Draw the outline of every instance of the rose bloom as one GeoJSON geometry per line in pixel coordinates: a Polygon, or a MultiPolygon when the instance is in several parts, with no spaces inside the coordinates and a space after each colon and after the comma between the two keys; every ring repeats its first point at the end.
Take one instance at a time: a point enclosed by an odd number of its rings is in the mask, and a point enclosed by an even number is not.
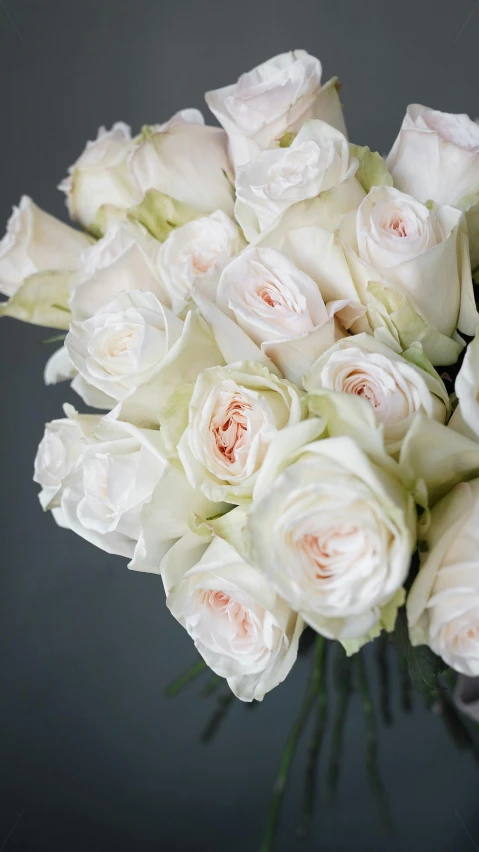
{"type": "Polygon", "coordinates": [[[461,367],[457,375],[454,389],[459,403],[449,423],[449,427],[476,441],[479,441],[479,335],[477,334],[467,347],[461,367]]]}
{"type": "Polygon", "coordinates": [[[408,574],[411,554],[415,541],[415,523],[413,502],[390,464],[370,460],[350,437],[326,438],[307,443],[308,438],[324,429],[322,422],[309,420],[282,432],[271,445],[253,495],[253,505],[246,521],[251,561],[262,570],[285,600],[317,631],[329,638],[366,641],[379,633],[387,619],[385,610],[392,605],[394,625],[395,610],[401,599],[401,588],[408,574]]]}
{"type": "Polygon", "coordinates": [[[283,255],[273,249],[249,247],[229,263],[221,275],[216,296],[218,307],[250,337],[282,372],[287,379],[300,385],[302,376],[315,360],[340,337],[346,333],[340,321],[344,310],[346,326],[350,317],[347,311],[349,300],[341,300],[325,305],[318,285],[307,275],[296,267],[283,255]]]}
{"type": "Polygon", "coordinates": [[[72,228],[43,211],[27,196],[22,196],[18,207],[13,207],[13,212],[7,224],[7,232],[0,242],[0,292],[9,297],[13,296],[21,286],[26,278],[40,272],[59,270],[74,270],[83,251],[91,245],[91,239],[84,234],[72,228]]]}
{"type": "Polygon", "coordinates": [[[354,158],[350,159],[349,145],[345,136],[339,131],[322,121],[312,120],[305,123],[289,147],[266,151],[237,170],[235,215],[249,241],[253,240],[291,205],[305,199],[315,197],[354,176],[359,162],[354,158]]]}
{"type": "Polygon", "coordinates": [[[308,118],[321,119],[345,133],[345,126],[335,78],[321,86],[322,67],[319,60],[301,49],[276,56],[241,76],[235,84],[207,93],[205,97],[209,107],[228,134],[230,151],[235,167],[244,164],[264,150],[276,146],[287,132],[296,132],[308,118]]]}
{"type": "MultiPolygon", "coordinates": [[[[59,517],[63,525],[106,552],[126,556],[131,560],[129,567],[144,571],[158,572],[161,559],[175,541],[187,532],[189,517],[195,513],[207,517],[222,509],[222,505],[212,504],[197,490],[192,489],[183,473],[168,463],[159,430],[139,429],[130,423],[117,420],[115,410],[100,420],[90,434],[86,443],[77,444],[72,452],[65,451],[67,463],[62,462],[63,453],[57,443],[53,451],[60,457],[60,463],[54,462],[56,482],[62,476],[56,495],[48,504],[48,508],[61,510],[59,517]],[[79,450],[74,463],[69,463],[79,450]]],[[[51,462],[45,463],[45,454],[51,450],[44,445],[40,447],[35,476],[46,482],[45,467],[53,468],[51,462]]],[[[64,432],[62,436],[64,447],[66,439],[64,432]]]]}
{"type": "Polygon", "coordinates": [[[372,188],[357,210],[355,236],[351,243],[365,267],[362,273],[366,281],[380,281],[404,294],[412,303],[425,322],[442,334],[450,337],[458,326],[466,334],[474,323],[475,307],[472,312],[468,309],[474,305],[469,259],[467,255],[467,238],[463,228],[461,212],[452,207],[429,209],[414,198],[391,187],[378,186],[372,188]]]}
{"type": "Polygon", "coordinates": [[[414,362],[413,358],[420,363],[423,355],[420,347],[413,348],[404,356],[396,353],[370,335],[360,334],[342,339],[321,356],[304,379],[304,386],[311,394],[322,389],[355,395],[366,401],[373,410],[377,421],[384,429],[384,438],[390,452],[395,453],[400,450],[402,440],[406,434],[413,418],[419,411],[440,422],[444,422],[450,409],[448,393],[438,374],[425,361],[423,369],[414,362]]]}
{"type": "Polygon", "coordinates": [[[301,393],[292,384],[279,379],[259,364],[248,362],[226,367],[213,367],[200,374],[189,395],[184,387],[171,400],[161,425],[179,455],[188,479],[193,487],[199,486],[210,499],[239,503],[250,499],[256,477],[272,438],[279,430],[299,422],[306,412],[301,393]],[[180,421],[187,424],[182,435],[174,435],[175,425],[180,421]],[[170,427],[168,415],[172,418],[170,427]]]}
{"type": "Polygon", "coordinates": [[[424,203],[432,199],[437,204],[448,204],[465,211],[469,234],[472,267],[476,267],[479,261],[479,126],[465,114],[450,114],[431,109],[418,104],[413,104],[408,107],[398,136],[389,155],[387,162],[397,188],[414,196],[424,203]]]}
{"type": "Polygon", "coordinates": [[[68,175],[58,186],[66,195],[66,202],[71,217],[87,228],[94,227],[96,218],[101,208],[107,205],[125,209],[133,205],[134,199],[134,183],[128,165],[128,158],[135,145],[131,137],[131,127],[119,121],[108,132],[103,126],[99,129],[97,139],[88,143],[78,159],[68,170],[68,175]]]}
{"type": "Polygon", "coordinates": [[[123,291],[141,290],[152,293],[168,307],[169,301],[162,283],[158,263],[159,244],[141,225],[117,220],[108,230],[106,234],[82,254],[77,271],[70,281],[71,296],[70,306],[74,320],[86,320],[123,291]]]}
{"type": "Polygon", "coordinates": [[[232,547],[217,537],[206,549],[201,539],[191,533],[174,547],[162,563],[162,575],[167,595],[167,607],[190,634],[199,652],[213,671],[225,678],[234,694],[243,701],[262,700],[265,694],[285,679],[296,659],[299,638],[303,628],[303,621],[277,594],[259,571],[244,562],[232,547]]]}
{"type": "Polygon", "coordinates": [[[479,676],[479,565],[478,561],[479,545],[479,479],[459,484],[432,509],[426,540],[428,549],[421,568],[408,596],[407,607],[411,641],[415,645],[426,644],[448,664],[457,671],[472,677],[479,676]]]}
{"type": "Polygon", "coordinates": [[[237,227],[226,214],[219,210],[209,216],[199,218],[173,230],[161,247],[158,256],[158,267],[169,303],[175,313],[181,314],[189,302],[194,281],[201,287],[202,278],[218,275],[225,264],[244,247],[244,242],[240,235],[237,227]]]}

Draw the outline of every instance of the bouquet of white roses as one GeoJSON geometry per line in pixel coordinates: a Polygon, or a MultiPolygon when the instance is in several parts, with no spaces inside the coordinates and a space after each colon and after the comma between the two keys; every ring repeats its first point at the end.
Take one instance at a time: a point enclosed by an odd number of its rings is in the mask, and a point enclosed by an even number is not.
{"type": "Polygon", "coordinates": [[[198,110],[185,109],[163,124],[144,127],[135,138],[121,122],[89,143],[60,186],[77,229],[61,223],[23,197],[0,244],[0,314],[66,331],[64,341],[45,366],[46,384],[68,379],[84,403],[99,413],[81,414],[66,404],[64,417],[48,423],[34,464],[42,505],[57,521],[107,552],[127,557],[131,569],[158,573],[163,581],[168,609],[187,630],[208,666],[244,701],[258,700],[288,676],[305,624],[327,640],[339,640],[350,655],[395,626],[398,610],[406,604],[410,644],[427,646],[456,672],[479,675],[479,338],[474,337],[479,322],[471,272],[479,262],[479,126],[465,116],[410,105],[388,159],[347,141],[337,78],[322,84],[320,61],[300,50],[270,59],[229,86],[208,93],[205,100],[223,128],[207,126],[198,110]]]}

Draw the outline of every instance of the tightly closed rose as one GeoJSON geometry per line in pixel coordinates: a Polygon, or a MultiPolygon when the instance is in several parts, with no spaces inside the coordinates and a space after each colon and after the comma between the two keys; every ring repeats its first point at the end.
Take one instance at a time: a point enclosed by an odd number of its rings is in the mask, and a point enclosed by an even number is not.
{"type": "Polygon", "coordinates": [[[229,215],[233,215],[233,175],[227,152],[226,135],[220,128],[202,125],[197,122],[173,121],[159,129],[154,127],[147,130],[145,137],[138,145],[129,159],[129,166],[137,191],[137,203],[141,202],[147,192],[156,190],[202,213],[211,213],[220,209],[229,215]]]}
{"type": "Polygon", "coordinates": [[[303,381],[306,390],[313,394],[321,389],[355,395],[366,401],[373,409],[377,421],[384,429],[384,438],[390,452],[395,453],[400,450],[402,440],[407,432],[414,416],[420,411],[434,419],[444,423],[449,410],[449,398],[445,387],[439,376],[427,362],[419,346],[413,347],[401,356],[397,354],[370,335],[360,334],[345,338],[334,345],[317,360],[303,381]]]}
{"type": "Polygon", "coordinates": [[[223,211],[219,210],[209,216],[199,218],[172,231],[161,247],[158,257],[158,267],[163,285],[170,305],[175,313],[181,314],[189,301],[194,281],[200,287],[203,280],[219,275],[223,266],[244,247],[244,242],[235,224],[223,211]]]}
{"type": "Polygon", "coordinates": [[[239,503],[251,498],[254,483],[271,440],[278,430],[299,422],[307,412],[302,395],[293,385],[279,379],[258,363],[246,362],[227,367],[213,367],[200,374],[193,388],[184,387],[171,399],[162,421],[167,440],[178,453],[189,481],[195,487],[200,487],[210,499],[239,503]]]}
{"type": "Polygon", "coordinates": [[[159,244],[138,224],[120,221],[113,224],[103,238],[85,252],[81,258],[78,271],[70,280],[71,295],[70,304],[73,320],[86,320],[123,291],[141,290],[155,294],[164,304],[168,305],[169,301],[161,280],[158,261],[159,244]]]}
{"type": "Polygon", "coordinates": [[[216,508],[198,491],[192,489],[183,473],[168,464],[159,431],[139,429],[127,422],[117,421],[114,411],[101,420],[73,466],[62,480],[58,495],[49,503],[49,509],[60,505],[63,524],[84,538],[107,552],[125,556],[132,560],[129,566],[138,570],[158,572],[161,558],[175,541],[187,532],[190,515],[197,513],[204,517],[214,513],[216,508]]]}
{"type": "Polygon", "coordinates": [[[408,574],[410,559],[415,540],[415,523],[412,499],[402,485],[393,466],[371,462],[350,437],[328,438],[307,443],[308,438],[321,431],[321,422],[309,420],[279,434],[270,447],[254,491],[252,508],[247,523],[252,563],[262,570],[284,598],[317,631],[329,638],[365,641],[379,634],[382,625],[392,630],[397,606],[402,600],[401,588],[408,574]]]}
{"type": "Polygon", "coordinates": [[[302,376],[323,351],[345,334],[344,327],[348,327],[356,315],[348,310],[349,300],[341,300],[325,305],[318,285],[307,275],[292,264],[285,256],[271,249],[250,247],[230,262],[221,275],[216,296],[218,307],[240,327],[263,351],[280,370],[287,379],[300,385],[302,376]]]}
{"type": "Polygon", "coordinates": [[[131,137],[131,130],[125,123],[117,122],[108,132],[103,126],[99,129],[97,139],[88,143],[80,157],[68,170],[69,174],[58,187],[66,194],[66,200],[70,216],[88,229],[93,227],[100,210],[106,206],[128,209],[134,202],[135,188],[128,161],[135,144],[131,137]]]}
{"type": "MultiPolygon", "coordinates": [[[[365,266],[362,272],[365,283],[379,281],[395,289],[407,297],[427,324],[449,338],[458,326],[465,334],[475,327],[475,311],[466,236],[462,229],[463,214],[452,207],[442,207],[431,210],[410,196],[390,187],[380,186],[372,189],[361,204],[356,215],[355,236],[346,234],[345,241],[350,241],[365,266]]],[[[355,275],[354,258],[350,255],[355,275]]]]}
{"type": "Polygon", "coordinates": [[[235,215],[250,243],[283,212],[291,205],[305,199],[314,197],[353,177],[358,167],[358,160],[350,157],[348,141],[342,133],[323,121],[311,120],[304,124],[290,147],[266,151],[237,170],[235,215]]]}
{"type": "Polygon", "coordinates": [[[322,67],[320,61],[301,49],[276,56],[241,76],[235,84],[207,93],[205,97],[209,107],[228,134],[231,155],[235,166],[243,165],[264,150],[277,146],[286,133],[297,131],[308,118],[321,119],[345,133],[345,126],[335,78],[321,86],[322,67]]]}
{"type": "Polygon", "coordinates": [[[9,297],[13,296],[21,286],[26,278],[40,272],[59,270],[74,270],[82,252],[90,246],[91,240],[85,235],[70,227],[43,211],[27,196],[22,196],[18,207],[14,207],[12,215],[7,224],[7,231],[0,243],[0,292],[9,297]]]}
{"type": "Polygon", "coordinates": [[[479,126],[465,114],[448,114],[414,103],[408,107],[398,136],[388,157],[388,166],[393,176],[395,185],[401,190],[409,193],[424,203],[431,199],[437,204],[448,204],[466,211],[473,269],[479,262],[479,126]]]}
{"type": "Polygon", "coordinates": [[[426,644],[448,664],[457,671],[470,676],[479,676],[479,480],[475,479],[467,483],[459,484],[433,508],[426,537],[428,551],[422,566],[409,594],[407,604],[410,637],[413,645],[426,644]]]}
{"type": "Polygon", "coordinates": [[[39,445],[34,464],[34,481],[41,485],[42,489],[38,496],[43,509],[48,509],[53,500],[58,497],[63,481],[77,461],[87,444],[91,440],[95,427],[99,424],[100,417],[93,415],[79,415],[71,405],[67,404],[63,407],[67,417],[58,419],[46,424],[44,435],[39,445]]]}
{"type": "Polygon", "coordinates": [[[226,679],[233,693],[243,701],[262,700],[265,694],[285,679],[296,659],[299,638],[303,628],[303,621],[275,592],[262,574],[242,560],[233,548],[217,537],[206,550],[199,538],[191,534],[176,545],[162,563],[162,574],[167,594],[167,605],[172,613],[190,634],[198,650],[212,670],[226,679]]]}

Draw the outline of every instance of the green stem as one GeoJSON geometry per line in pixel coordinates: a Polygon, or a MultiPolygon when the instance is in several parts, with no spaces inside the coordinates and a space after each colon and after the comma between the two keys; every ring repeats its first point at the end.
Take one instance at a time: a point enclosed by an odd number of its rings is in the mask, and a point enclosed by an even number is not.
{"type": "Polygon", "coordinates": [[[202,742],[206,743],[212,740],[216,734],[235,697],[231,691],[228,692],[218,697],[216,708],[205,728],[201,736],[202,742]]]}
{"type": "Polygon", "coordinates": [[[312,673],[300,711],[289,736],[282,757],[279,771],[274,785],[272,802],[270,807],[266,832],[259,852],[271,852],[283,797],[290,767],[299,737],[308,719],[317,692],[316,685],[316,663],[321,650],[321,644],[324,638],[318,636],[316,648],[315,661],[312,673]]]}
{"type": "Polygon", "coordinates": [[[224,680],[223,678],[217,675],[213,675],[203,688],[201,692],[201,697],[206,698],[212,695],[219,687],[224,680]]]}
{"type": "Polygon", "coordinates": [[[315,726],[308,750],[308,757],[306,771],[306,780],[302,818],[298,833],[301,838],[308,835],[310,830],[315,801],[318,760],[325,732],[327,720],[326,667],[327,650],[328,646],[326,640],[322,637],[318,637],[314,673],[315,688],[318,698],[318,707],[315,726]]]}
{"type": "Polygon", "coordinates": [[[388,660],[387,656],[388,642],[388,638],[387,633],[383,631],[376,643],[376,659],[378,670],[380,689],[380,701],[381,713],[384,723],[388,726],[392,724],[392,716],[390,702],[390,682],[388,660]]]}
{"type": "Polygon", "coordinates": [[[360,691],[362,700],[366,726],[366,764],[373,793],[375,797],[383,827],[386,831],[390,831],[392,827],[392,822],[390,814],[386,791],[379,772],[378,762],[376,721],[362,652],[359,652],[356,656],[360,691]]]}
{"type": "Polygon", "coordinates": [[[206,667],[206,664],[204,660],[200,659],[186,672],[170,684],[165,691],[167,696],[170,697],[176,696],[181,689],[203,672],[206,667]]]}
{"type": "MultiPolygon", "coordinates": [[[[338,685],[339,693],[336,709],[334,716],[334,725],[332,735],[332,740],[331,753],[328,770],[327,791],[329,800],[333,800],[336,795],[339,779],[344,732],[348,709],[352,692],[351,663],[350,659],[346,658],[341,660],[341,668],[340,677],[338,685]]],[[[342,649],[338,649],[342,655],[343,653],[342,649]]]]}
{"type": "Polygon", "coordinates": [[[409,713],[412,709],[412,688],[408,665],[406,658],[400,652],[399,657],[400,687],[401,693],[401,702],[404,712],[409,713]]]}

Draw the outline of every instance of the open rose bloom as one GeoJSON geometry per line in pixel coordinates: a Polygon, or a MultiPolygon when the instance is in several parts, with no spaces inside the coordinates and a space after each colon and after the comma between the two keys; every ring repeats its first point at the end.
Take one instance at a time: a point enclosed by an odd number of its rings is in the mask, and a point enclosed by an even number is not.
{"type": "Polygon", "coordinates": [[[329,640],[341,643],[349,655],[402,629],[413,656],[417,645],[427,645],[437,667],[479,677],[479,550],[477,541],[479,462],[479,320],[472,280],[479,258],[479,128],[470,118],[411,104],[387,159],[349,141],[336,78],[325,79],[320,61],[301,49],[275,57],[205,95],[220,127],[209,125],[198,110],[184,109],[134,133],[121,121],[86,145],[60,185],[73,224],[57,221],[24,196],[9,220],[0,247],[0,314],[61,330],[63,337],[44,369],[47,384],[70,380],[83,412],[66,405],[65,414],[47,424],[34,464],[41,505],[57,522],[104,550],[127,558],[130,568],[158,575],[158,589],[172,615],[186,630],[204,661],[244,701],[260,700],[289,675],[305,628],[322,649],[329,640]]]}

